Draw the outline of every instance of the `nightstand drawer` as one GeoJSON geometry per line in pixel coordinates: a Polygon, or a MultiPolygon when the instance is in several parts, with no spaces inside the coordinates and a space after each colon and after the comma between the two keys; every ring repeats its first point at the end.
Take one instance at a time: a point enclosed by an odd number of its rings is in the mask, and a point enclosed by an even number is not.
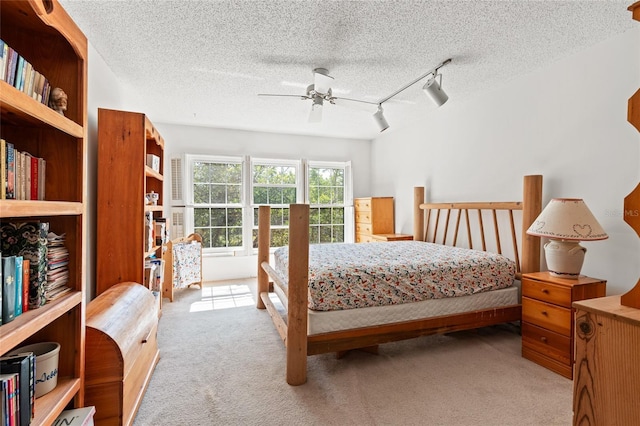
{"type": "Polygon", "coordinates": [[[571,356],[571,338],[534,325],[523,321],[522,326],[522,345],[525,347],[565,364],[570,364],[571,356]]]}
{"type": "Polygon", "coordinates": [[[572,320],[571,309],[564,308],[525,297],[522,297],[522,321],[531,323],[566,336],[571,336],[571,324],[572,320]]]}
{"type": "Polygon", "coordinates": [[[569,287],[556,285],[545,282],[523,278],[522,291],[523,296],[551,303],[569,308],[571,307],[571,293],[572,289],[569,287]]]}

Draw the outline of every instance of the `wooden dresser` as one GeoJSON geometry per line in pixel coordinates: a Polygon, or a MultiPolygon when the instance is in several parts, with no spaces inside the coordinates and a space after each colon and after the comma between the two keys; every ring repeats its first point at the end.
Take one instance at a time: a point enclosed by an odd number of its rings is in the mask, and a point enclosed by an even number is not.
{"type": "Polygon", "coordinates": [[[553,277],[547,272],[523,273],[522,281],[522,356],[570,379],[573,378],[573,355],[574,341],[573,337],[574,311],[572,307],[572,302],[605,296],[606,290],[606,281],[587,277],[581,277],[577,279],[570,279],[553,277]]]}
{"type": "Polygon", "coordinates": [[[88,304],[86,319],[85,404],[96,406],[95,421],[97,425],[131,425],[145,392],[159,358],[159,352],[156,338],[158,322],[158,313],[155,298],[150,290],[142,285],[131,282],[125,282],[112,286],[88,304]]]}
{"type": "Polygon", "coordinates": [[[374,241],[373,234],[394,234],[394,216],[393,197],[367,197],[365,198],[358,198],[354,199],[355,217],[356,242],[370,242],[374,241]]]}

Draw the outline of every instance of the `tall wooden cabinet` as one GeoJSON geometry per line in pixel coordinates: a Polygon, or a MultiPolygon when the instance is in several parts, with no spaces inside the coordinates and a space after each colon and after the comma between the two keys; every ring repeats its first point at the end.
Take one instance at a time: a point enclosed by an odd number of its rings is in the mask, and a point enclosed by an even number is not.
{"type": "Polygon", "coordinates": [[[364,198],[358,198],[354,199],[355,213],[355,218],[356,242],[370,242],[374,241],[373,234],[392,234],[394,231],[394,220],[393,197],[366,197],[364,198]]]}
{"type": "Polygon", "coordinates": [[[44,201],[0,200],[0,219],[4,222],[38,221],[49,222],[51,232],[66,234],[66,243],[70,256],[68,285],[73,291],[39,308],[27,311],[10,322],[0,326],[0,353],[4,354],[17,347],[36,342],[57,341],[60,345],[57,387],[36,400],[34,425],[51,424],[65,407],[71,404],[76,407],[84,406],[85,316],[86,209],[87,63],[87,39],[56,0],[2,1],[0,3],[0,35],[3,41],[13,48],[50,81],[52,86],[62,88],[68,97],[68,107],[63,116],[4,81],[0,81],[1,138],[14,144],[16,148],[46,160],[46,192],[44,201]]]}
{"type": "Polygon", "coordinates": [[[145,261],[155,255],[157,259],[162,257],[162,247],[154,243],[150,245],[147,230],[150,215],[154,220],[162,216],[163,192],[164,141],[147,116],[141,113],[102,109],[98,110],[98,142],[97,271],[96,294],[100,294],[117,283],[129,281],[144,284],[145,261]],[[159,158],[158,171],[147,165],[147,154],[154,155],[159,158]],[[145,195],[152,192],[158,194],[157,205],[147,205],[145,195]]]}

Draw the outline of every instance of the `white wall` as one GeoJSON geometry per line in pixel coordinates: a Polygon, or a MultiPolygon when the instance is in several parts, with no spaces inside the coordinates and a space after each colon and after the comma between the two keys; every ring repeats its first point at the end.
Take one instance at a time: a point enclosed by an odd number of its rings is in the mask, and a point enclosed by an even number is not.
{"type": "MultiPolygon", "coordinates": [[[[197,154],[232,155],[249,155],[262,158],[305,159],[324,161],[352,161],[354,196],[365,196],[371,192],[370,179],[370,140],[326,138],[289,135],[187,126],[153,122],[165,140],[165,176],[169,176],[170,158],[184,153],[197,154]]],[[[257,275],[257,258],[253,256],[236,256],[214,257],[210,256],[203,259],[203,276],[206,281],[250,277],[257,275]]],[[[165,179],[165,194],[170,194],[169,179],[165,179]]]]}
{"type": "MultiPolygon", "coordinates": [[[[552,197],[582,197],[610,237],[606,240],[582,244],[588,249],[582,274],[608,280],[608,294],[619,294],[631,288],[640,277],[640,240],[623,220],[623,198],[637,185],[640,178],[640,134],[627,121],[627,100],[640,86],[640,27],[630,31],[547,67],[480,94],[472,99],[452,99],[421,122],[409,128],[390,131],[374,141],[372,149],[372,195],[392,195],[396,197],[396,232],[411,233],[413,186],[426,185],[429,201],[520,200],[523,174],[544,174],[543,205],[552,197]]],[[[449,87],[455,86],[455,81],[447,81],[449,87]]]]}
{"type": "Polygon", "coordinates": [[[137,104],[130,93],[122,88],[120,83],[93,46],[89,42],[88,49],[88,144],[87,149],[88,153],[87,176],[88,195],[87,204],[87,243],[86,274],[87,300],[91,300],[95,296],[96,235],[97,171],[97,108],[126,109],[137,104]]]}

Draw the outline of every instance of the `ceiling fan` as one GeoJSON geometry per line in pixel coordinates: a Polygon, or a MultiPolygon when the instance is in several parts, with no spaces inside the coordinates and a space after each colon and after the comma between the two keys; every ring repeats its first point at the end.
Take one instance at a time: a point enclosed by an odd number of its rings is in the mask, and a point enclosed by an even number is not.
{"type": "Polygon", "coordinates": [[[259,96],[295,97],[304,100],[312,100],[311,109],[308,120],[310,122],[320,122],[322,119],[322,109],[325,101],[331,104],[335,104],[336,100],[344,100],[367,103],[377,105],[377,102],[372,102],[348,98],[337,97],[333,96],[331,86],[334,79],[326,68],[313,68],[314,82],[307,86],[306,93],[303,95],[279,94],[257,94],[259,96]]]}
{"type": "Polygon", "coordinates": [[[448,96],[442,89],[442,74],[437,73],[440,68],[450,63],[453,59],[449,58],[434,67],[425,73],[389,95],[375,102],[367,101],[358,99],[338,97],[333,96],[331,86],[333,79],[329,74],[328,70],[324,68],[315,68],[313,71],[315,83],[308,85],[305,95],[275,94],[258,94],[258,96],[267,96],[296,97],[303,100],[313,100],[308,122],[319,122],[322,118],[322,108],[325,101],[335,105],[336,100],[341,100],[377,105],[377,110],[373,115],[374,121],[379,127],[381,132],[389,128],[389,124],[384,116],[382,104],[386,102],[403,91],[427,77],[430,77],[422,88],[426,95],[432,99],[436,106],[441,106],[448,100],[448,96]],[[439,76],[440,82],[436,81],[439,76]]]}

